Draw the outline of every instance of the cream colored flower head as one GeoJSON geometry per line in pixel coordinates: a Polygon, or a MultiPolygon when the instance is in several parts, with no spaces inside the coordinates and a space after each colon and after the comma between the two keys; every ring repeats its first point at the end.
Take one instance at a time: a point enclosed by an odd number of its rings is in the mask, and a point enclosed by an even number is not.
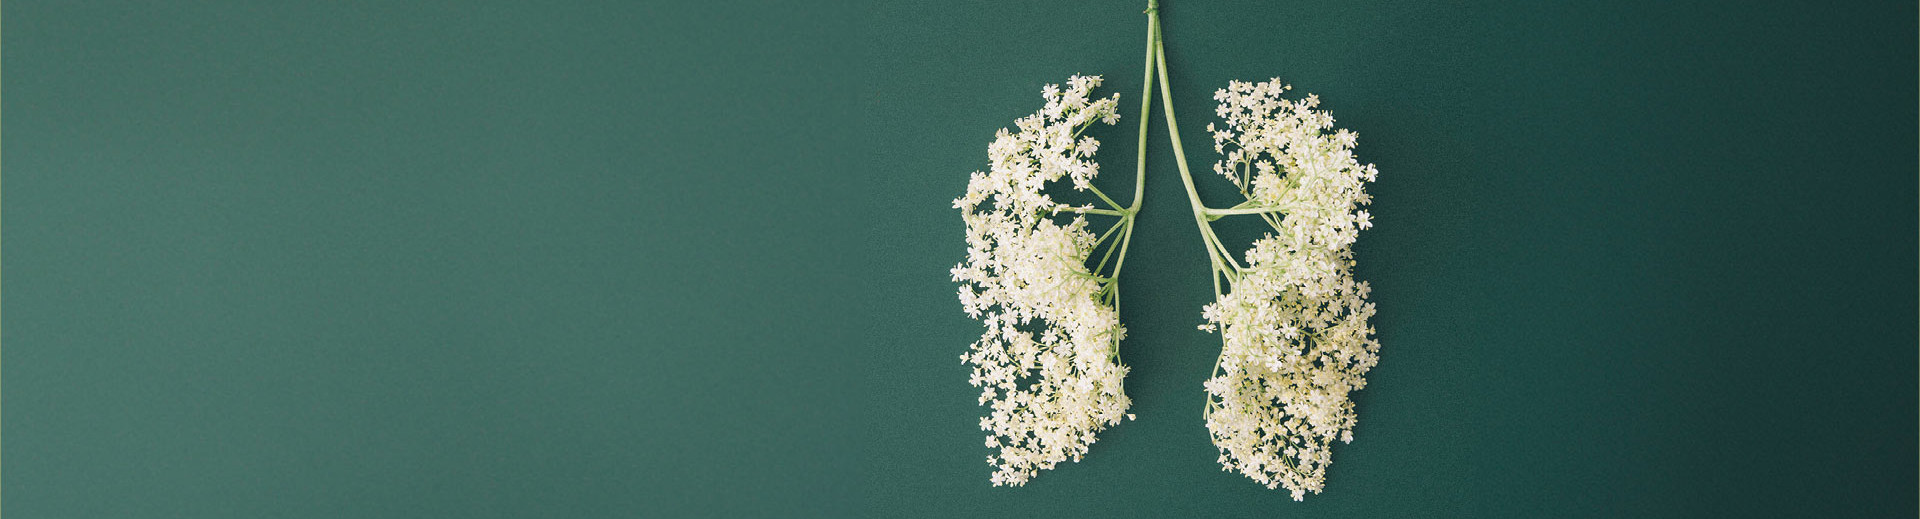
{"type": "Polygon", "coordinates": [[[1217,150],[1226,156],[1214,169],[1238,185],[1251,207],[1279,208],[1275,231],[1254,243],[1230,291],[1204,309],[1204,316],[1223,336],[1224,348],[1216,374],[1204,385],[1210,397],[1206,422],[1225,469],[1237,471],[1270,488],[1285,486],[1296,500],[1323,490],[1332,441],[1351,442],[1356,416],[1350,393],[1365,387],[1365,375],[1378,361],[1379,344],[1368,321],[1375,312],[1366,283],[1353,280],[1351,247],[1361,229],[1371,227],[1364,184],[1377,178],[1376,168],[1358,163],[1351,151],[1358,137],[1350,131],[1333,129],[1333,118],[1318,108],[1317,96],[1291,100],[1282,97],[1289,87],[1275,80],[1261,83],[1234,82],[1215,95],[1226,128],[1210,127],[1217,150]]]}
{"type": "Polygon", "coordinates": [[[966,193],[954,201],[966,224],[968,250],[966,260],[951,270],[964,311],[984,323],[985,332],[960,359],[973,366],[970,383],[982,390],[978,401],[991,410],[980,422],[987,447],[999,449],[987,462],[997,468],[990,478],[994,485],[1022,485],[1039,471],[1069,460],[1079,461],[1099,431],[1119,423],[1130,403],[1121,384],[1127,369],[1118,362],[1117,345],[1125,333],[1116,310],[1104,296],[1112,284],[1089,271],[1086,262],[1098,241],[1081,215],[1062,221],[1061,211],[1072,208],[1043,193],[1048,184],[1066,179],[1077,189],[1086,189],[1100,169],[1092,159],[1099,142],[1080,133],[1095,122],[1116,123],[1118,95],[1103,99],[1090,96],[1100,77],[1074,76],[1065,87],[1046,85],[1044,109],[1015,122],[1016,131],[1000,130],[988,150],[990,170],[972,173],[966,193]]]}

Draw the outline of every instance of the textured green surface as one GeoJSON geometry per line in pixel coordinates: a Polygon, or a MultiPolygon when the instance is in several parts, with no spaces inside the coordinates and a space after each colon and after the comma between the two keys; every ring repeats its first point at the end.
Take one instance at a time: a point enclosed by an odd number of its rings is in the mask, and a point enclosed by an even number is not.
{"type": "MultiPolygon", "coordinates": [[[[1358,242],[1359,276],[1374,283],[1383,360],[1361,393],[1355,443],[1337,448],[1326,492],[1300,503],[1219,470],[1198,415],[1218,337],[1194,329],[1211,287],[1162,128],[1155,122],[1145,208],[1125,273],[1128,385],[1139,419],[1108,430],[1089,456],[1016,489],[990,489],[973,391],[957,358],[979,326],[961,314],[946,272],[965,250],[951,205],[997,128],[1037,108],[1039,87],[1076,73],[1105,74],[1128,119],[1101,134],[1108,184],[1129,183],[1145,18],[1133,2],[798,5],[415,3],[10,3],[3,4],[5,222],[4,514],[10,517],[1131,516],[1906,516],[1915,512],[1920,431],[1916,43],[1914,4],[1597,2],[1587,5],[1172,2],[1163,9],[1176,103],[1191,140],[1211,118],[1211,92],[1229,80],[1279,77],[1321,97],[1383,175],[1374,187],[1376,226],[1358,242]]],[[[1225,202],[1225,185],[1203,177],[1202,194],[1225,202]]],[[[1215,158],[1198,140],[1188,143],[1197,167],[1215,158]]],[[[1254,228],[1228,225],[1227,240],[1248,240],[1254,228]]]]}
{"type": "Polygon", "coordinates": [[[846,384],[852,272],[858,254],[850,192],[829,180],[858,162],[837,134],[856,97],[836,93],[854,48],[817,33],[852,23],[802,6],[582,5],[561,8],[513,2],[127,4],[6,3],[6,217],[5,516],[10,517],[608,517],[643,512],[728,516],[826,512],[847,502],[855,489],[827,475],[853,473],[846,384]]]}

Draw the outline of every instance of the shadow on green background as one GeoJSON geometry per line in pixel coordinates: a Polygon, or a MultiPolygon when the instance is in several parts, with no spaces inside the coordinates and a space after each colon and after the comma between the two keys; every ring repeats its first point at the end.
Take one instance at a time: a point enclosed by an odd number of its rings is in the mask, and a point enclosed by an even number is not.
{"type": "MultiPolygon", "coordinates": [[[[1337,447],[1326,492],[1299,503],[1219,469],[1198,415],[1219,338],[1194,329],[1211,288],[1163,130],[1156,117],[1145,206],[1124,280],[1128,390],[1140,419],[1108,430],[1087,457],[1014,490],[989,488],[975,396],[957,356],[977,334],[946,275],[965,249],[951,204],[997,129],[1037,108],[1039,87],[1077,73],[1104,74],[1127,119],[1100,134],[1108,184],[1129,182],[1146,19],[1132,2],[775,5],[418,3],[6,3],[4,40],[5,245],[4,512],[8,517],[1137,516],[1907,516],[1919,506],[1920,373],[1916,14],[1912,3],[1285,4],[1172,1],[1163,9],[1176,104],[1190,140],[1211,120],[1211,92],[1231,79],[1281,78],[1321,97],[1382,171],[1356,274],[1374,284],[1383,359],[1360,394],[1355,443],[1337,447]]],[[[1215,160],[1205,141],[1189,140],[1196,167],[1215,160]]],[[[1226,201],[1225,184],[1203,177],[1202,196],[1226,201]]]]}

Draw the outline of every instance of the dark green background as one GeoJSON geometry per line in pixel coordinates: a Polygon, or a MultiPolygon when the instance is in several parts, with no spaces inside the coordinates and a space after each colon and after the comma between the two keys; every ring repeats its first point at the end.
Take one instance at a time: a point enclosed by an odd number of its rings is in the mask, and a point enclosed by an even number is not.
{"type": "MultiPolygon", "coordinates": [[[[1106,431],[1089,456],[1015,489],[990,489],[972,389],[957,357],[979,328],[959,311],[946,271],[964,252],[954,198],[996,129],[1037,108],[1039,87],[1077,73],[1104,74],[1126,111],[1121,126],[1101,131],[1107,184],[1129,182],[1145,25],[1134,2],[788,4],[415,2],[4,3],[4,249],[4,515],[14,517],[1171,516],[1911,516],[1918,508],[1920,211],[1914,3],[1660,2],[1400,4],[1173,2],[1163,8],[1174,92],[1197,168],[1210,164],[1211,92],[1231,79],[1281,78],[1321,97],[1383,175],[1372,188],[1377,226],[1357,244],[1358,276],[1374,283],[1383,358],[1361,393],[1355,443],[1337,448],[1326,492],[1299,504],[1219,469],[1198,413],[1218,338],[1194,329],[1211,289],[1162,126],[1154,121],[1147,199],[1124,281],[1128,385],[1139,419],[1106,431]]],[[[1203,177],[1203,196],[1226,206],[1225,186],[1203,177]]],[[[1252,227],[1228,224],[1228,240],[1253,238],[1252,227]]]]}

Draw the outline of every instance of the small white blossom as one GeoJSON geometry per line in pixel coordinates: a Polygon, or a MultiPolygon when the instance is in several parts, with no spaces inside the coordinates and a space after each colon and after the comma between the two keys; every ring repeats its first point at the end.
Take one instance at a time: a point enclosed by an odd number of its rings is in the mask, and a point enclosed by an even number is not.
{"type": "Polygon", "coordinates": [[[1246,265],[1227,293],[1202,311],[1210,327],[1217,326],[1224,343],[1218,370],[1204,386],[1209,395],[1207,424],[1225,470],[1235,470],[1270,488],[1285,486],[1296,501],[1323,489],[1332,441],[1351,442],[1356,416],[1350,393],[1365,387],[1364,375],[1378,362],[1379,345],[1367,320],[1375,313],[1367,283],[1353,281],[1351,244],[1372,222],[1370,214],[1355,210],[1371,201],[1362,187],[1378,175],[1373,165],[1359,165],[1351,151],[1358,138],[1347,130],[1332,131],[1333,118],[1318,109],[1318,98],[1311,95],[1296,101],[1280,97],[1289,87],[1275,80],[1261,83],[1233,82],[1215,95],[1226,129],[1213,130],[1214,142],[1227,156],[1215,169],[1240,186],[1252,206],[1280,210],[1275,232],[1257,240],[1246,254],[1246,265]]]}
{"type": "Polygon", "coordinates": [[[997,468],[990,479],[994,485],[1022,485],[1041,470],[1083,457],[1099,431],[1120,422],[1130,404],[1121,383],[1128,369],[1119,363],[1117,347],[1125,333],[1115,308],[1103,296],[1112,286],[1089,271],[1087,261],[1098,241],[1083,216],[1060,223],[1054,215],[1071,208],[1042,193],[1047,184],[1066,178],[1077,189],[1086,189],[1099,168],[1091,159],[1099,143],[1078,133],[1093,122],[1116,123],[1118,96],[1097,100],[1088,96],[1100,77],[1074,76],[1065,87],[1046,85],[1043,110],[1015,122],[1016,133],[1002,128],[989,148],[990,170],[972,174],[966,193],[953,204],[963,212],[969,246],[966,260],[951,270],[964,311],[984,323],[985,332],[960,359],[973,366],[970,384],[981,388],[979,402],[991,410],[980,422],[986,446],[1000,451],[986,460],[997,468]]]}

